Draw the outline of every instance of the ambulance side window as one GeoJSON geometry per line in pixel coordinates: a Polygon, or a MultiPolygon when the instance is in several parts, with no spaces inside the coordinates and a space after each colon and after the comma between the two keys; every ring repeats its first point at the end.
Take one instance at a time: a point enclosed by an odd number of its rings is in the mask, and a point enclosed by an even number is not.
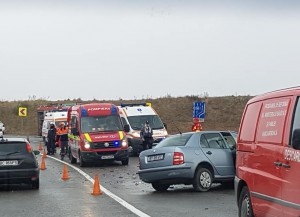
{"type": "Polygon", "coordinates": [[[300,150],[300,102],[299,97],[298,97],[294,114],[293,119],[293,123],[291,141],[291,145],[294,149],[299,150],[300,150]]]}

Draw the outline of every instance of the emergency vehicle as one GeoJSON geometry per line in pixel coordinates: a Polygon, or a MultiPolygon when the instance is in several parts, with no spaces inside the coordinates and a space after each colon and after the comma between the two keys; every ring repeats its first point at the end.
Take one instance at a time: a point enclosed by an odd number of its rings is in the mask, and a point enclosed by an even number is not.
{"type": "Polygon", "coordinates": [[[109,103],[94,103],[92,104],[77,105],[69,108],[68,112],[69,134],[69,157],[72,163],[76,163],[78,158],[81,167],[86,165],[89,162],[96,162],[110,160],[122,161],[122,165],[128,165],[129,160],[128,143],[125,132],[130,130],[128,125],[123,127],[119,113],[118,107],[109,103]]]}
{"type": "Polygon", "coordinates": [[[166,128],[166,124],[163,123],[158,115],[151,105],[150,103],[139,103],[137,104],[121,104],[119,107],[120,111],[120,115],[122,119],[123,124],[129,125],[129,131],[127,134],[129,146],[131,147],[133,155],[138,155],[143,150],[142,145],[142,141],[140,136],[140,132],[147,119],[149,122],[150,126],[153,130],[153,146],[154,146],[163,139],[167,137],[168,135],[166,128]]]}
{"type": "Polygon", "coordinates": [[[300,189],[299,185],[300,177],[300,87],[296,87],[272,92],[252,98],[246,105],[240,126],[237,144],[235,189],[236,197],[239,210],[239,216],[256,217],[300,217],[300,189]]]}
{"type": "Polygon", "coordinates": [[[58,110],[58,111],[49,112],[45,114],[43,123],[42,128],[42,135],[43,141],[45,141],[47,137],[48,132],[50,125],[50,123],[54,123],[56,127],[59,127],[59,123],[62,122],[64,122],[67,126],[67,111],[62,111],[58,110]]]}

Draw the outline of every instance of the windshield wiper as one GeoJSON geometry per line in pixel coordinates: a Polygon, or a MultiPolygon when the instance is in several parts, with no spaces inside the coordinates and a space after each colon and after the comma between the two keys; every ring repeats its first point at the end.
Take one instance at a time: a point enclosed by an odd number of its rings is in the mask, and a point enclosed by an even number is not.
{"type": "Polygon", "coordinates": [[[20,151],[17,151],[13,152],[7,153],[5,154],[6,156],[14,154],[21,153],[20,151]]]}

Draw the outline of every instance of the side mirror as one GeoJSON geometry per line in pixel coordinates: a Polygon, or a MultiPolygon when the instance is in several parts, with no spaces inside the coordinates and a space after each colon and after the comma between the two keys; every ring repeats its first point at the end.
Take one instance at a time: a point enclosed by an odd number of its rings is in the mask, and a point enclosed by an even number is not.
{"type": "Polygon", "coordinates": [[[124,130],[126,133],[130,132],[130,128],[128,124],[127,124],[125,125],[124,126],[124,130]]]}
{"type": "Polygon", "coordinates": [[[36,150],[35,150],[32,152],[36,155],[39,155],[40,153],[40,151],[36,150]]]}
{"type": "Polygon", "coordinates": [[[165,128],[166,129],[167,129],[167,125],[168,124],[164,123],[163,124],[165,128]]]}
{"type": "Polygon", "coordinates": [[[80,135],[79,134],[79,132],[77,128],[72,128],[71,131],[72,134],[76,136],[80,135]]]}
{"type": "Polygon", "coordinates": [[[293,131],[292,140],[292,147],[297,150],[300,150],[300,129],[296,129],[293,131]]]}

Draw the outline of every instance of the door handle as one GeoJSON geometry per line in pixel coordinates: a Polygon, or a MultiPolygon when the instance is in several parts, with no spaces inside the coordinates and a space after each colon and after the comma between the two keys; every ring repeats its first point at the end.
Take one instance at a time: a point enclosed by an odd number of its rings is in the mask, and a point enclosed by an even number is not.
{"type": "Polygon", "coordinates": [[[286,168],[290,168],[292,167],[288,164],[282,164],[282,167],[286,168]]]}
{"type": "Polygon", "coordinates": [[[213,153],[210,151],[205,152],[209,155],[211,155],[213,153]]]}
{"type": "Polygon", "coordinates": [[[282,163],[280,162],[274,162],[274,165],[280,167],[282,166],[282,163]]]}

